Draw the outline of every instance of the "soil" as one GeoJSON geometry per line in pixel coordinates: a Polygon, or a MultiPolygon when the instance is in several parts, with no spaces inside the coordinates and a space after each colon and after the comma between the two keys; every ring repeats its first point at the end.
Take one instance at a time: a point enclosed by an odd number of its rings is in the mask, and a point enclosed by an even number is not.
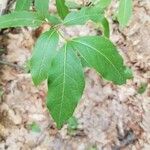
{"type": "MultiPolygon", "coordinates": [[[[125,85],[119,86],[113,84],[103,79],[97,75],[95,71],[88,68],[85,69],[86,87],[82,98],[74,114],[77,119],[78,123],[77,129],[73,133],[69,131],[66,124],[61,130],[57,129],[55,124],[48,112],[45,105],[45,100],[47,89],[46,82],[36,88],[32,82],[31,77],[28,71],[26,62],[30,58],[32,49],[36,40],[34,31],[29,28],[13,29],[4,31],[2,35],[0,35],[0,48],[5,49],[5,51],[1,52],[1,60],[6,63],[0,65],[0,86],[3,93],[0,99],[0,150],[150,150],[150,67],[150,0],[134,0],[134,10],[132,18],[128,26],[124,29],[120,29],[118,24],[114,19],[113,15],[116,8],[116,4],[114,1],[108,10],[107,13],[111,27],[111,40],[116,44],[126,63],[132,69],[134,77],[133,79],[128,81],[125,85]],[[141,94],[137,91],[142,84],[147,84],[146,90],[141,94]],[[40,130],[33,131],[31,126],[34,122],[40,130]]],[[[69,36],[94,34],[97,32],[91,28],[91,24],[90,23],[82,27],[80,26],[68,28],[63,31],[69,36]]],[[[51,9],[55,10],[53,7],[51,9]]]]}

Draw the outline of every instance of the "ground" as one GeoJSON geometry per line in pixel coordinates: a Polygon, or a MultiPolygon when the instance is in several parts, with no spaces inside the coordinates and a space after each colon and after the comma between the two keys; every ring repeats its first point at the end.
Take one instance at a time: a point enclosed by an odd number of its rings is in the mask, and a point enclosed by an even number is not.
{"type": "MultiPolygon", "coordinates": [[[[118,86],[114,85],[98,76],[94,70],[89,69],[85,69],[86,87],[82,98],[74,114],[78,122],[77,130],[72,133],[67,130],[67,124],[60,130],[57,129],[45,106],[45,100],[47,89],[45,82],[40,87],[35,87],[32,82],[31,77],[27,70],[24,70],[24,65],[31,55],[32,48],[36,39],[32,29],[18,29],[5,31],[5,34],[0,36],[1,47],[5,47],[5,52],[1,54],[1,60],[11,63],[6,65],[0,65],[0,83],[3,93],[0,99],[0,150],[84,150],[150,150],[150,66],[150,0],[134,0],[134,13],[128,27],[120,29],[116,21],[112,20],[116,5],[114,1],[108,10],[107,14],[111,25],[111,40],[116,44],[126,63],[132,69],[134,77],[133,79],[128,81],[126,85],[118,86]],[[138,90],[142,84],[147,84],[147,88],[141,95],[138,90]],[[33,123],[37,126],[38,130],[34,131],[32,127],[33,123]]],[[[64,30],[65,34],[72,35],[80,35],[95,34],[89,23],[83,27],[78,26],[74,28],[68,28],[64,30]]]]}

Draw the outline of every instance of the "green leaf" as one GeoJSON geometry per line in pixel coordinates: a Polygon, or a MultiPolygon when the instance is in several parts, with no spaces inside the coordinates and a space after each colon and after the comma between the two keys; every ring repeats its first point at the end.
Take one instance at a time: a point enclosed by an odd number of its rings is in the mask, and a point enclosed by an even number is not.
{"type": "Polygon", "coordinates": [[[132,79],[133,77],[133,73],[131,69],[127,67],[126,66],[125,74],[128,79],[132,79]]]}
{"type": "Polygon", "coordinates": [[[63,24],[67,26],[72,25],[81,25],[85,24],[88,20],[90,20],[96,23],[100,24],[100,26],[102,26],[104,34],[107,37],[109,37],[109,24],[106,18],[104,17],[103,12],[102,10],[97,7],[85,7],[81,9],[82,10],[72,12],[68,14],[64,20],[63,24]]]}
{"type": "Polygon", "coordinates": [[[65,0],[56,0],[56,5],[59,16],[63,19],[64,19],[69,12],[69,11],[66,5],[65,4],[65,0]]]}
{"type": "Polygon", "coordinates": [[[119,54],[116,48],[108,39],[104,37],[94,36],[87,36],[83,37],[80,37],[72,40],[70,43],[79,54],[81,58],[85,60],[89,67],[93,68],[99,73],[103,76],[102,77],[108,80],[112,81],[116,84],[120,84],[119,85],[126,83],[126,78],[127,80],[128,76],[126,73],[126,68],[123,64],[123,60],[121,56],[119,54]]]}
{"type": "Polygon", "coordinates": [[[32,0],[17,0],[16,3],[16,8],[15,9],[16,11],[29,10],[29,9],[31,5],[32,0]]]}
{"type": "Polygon", "coordinates": [[[35,85],[36,85],[40,84],[43,80],[47,79],[48,75],[49,70],[50,72],[51,62],[55,55],[57,51],[56,51],[58,43],[59,37],[55,30],[51,29],[51,30],[44,33],[40,36],[35,45],[33,52],[32,57],[30,61],[31,71],[32,78],[35,85]]]}
{"type": "Polygon", "coordinates": [[[86,14],[86,12],[87,8],[82,8],[81,10],[77,11],[70,12],[65,18],[63,22],[63,24],[67,26],[74,25],[82,25],[86,23],[87,20],[88,22],[89,18],[89,14],[86,14]]]}
{"type": "Polygon", "coordinates": [[[51,24],[53,25],[57,25],[61,23],[61,20],[55,16],[48,14],[46,16],[47,21],[51,24]]]}
{"type": "Polygon", "coordinates": [[[68,8],[72,9],[76,9],[81,8],[81,6],[75,2],[71,1],[66,1],[66,3],[65,3],[68,8]]]}
{"type": "Polygon", "coordinates": [[[48,14],[49,4],[49,0],[35,0],[35,7],[38,12],[43,16],[46,16],[44,15],[48,14]]]}
{"type": "Polygon", "coordinates": [[[139,94],[143,94],[146,90],[148,85],[147,83],[141,83],[141,84],[137,91],[139,94]]]}
{"type": "Polygon", "coordinates": [[[117,17],[119,22],[121,26],[121,27],[125,27],[127,25],[129,20],[132,15],[132,0],[120,0],[119,8],[117,17]]]}
{"type": "Polygon", "coordinates": [[[110,5],[111,1],[112,0],[99,0],[99,2],[100,8],[104,9],[108,7],[110,5]]]}
{"type": "Polygon", "coordinates": [[[1,30],[3,28],[16,27],[20,27],[27,26],[36,27],[42,24],[43,22],[43,20],[36,14],[38,13],[23,11],[17,11],[19,12],[15,12],[1,16],[0,19],[0,26],[1,30]]]}
{"type": "Polygon", "coordinates": [[[105,17],[101,20],[102,28],[103,28],[103,32],[104,36],[108,37],[109,39],[110,33],[109,22],[108,21],[105,17]]]}
{"type": "Polygon", "coordinates": [[[108,39],[110,35],[109,21],[108,23],[108,20],[103,16],[101,17],[93,18],[95,17],[91,18],[92,21],[96,23],[100,26],[102,27],[103,35],[107,37],[108,39]]]}
{"type": "Polygon", "coordinates": [[[67,133],[71,136],[75,136],[77,131],[78,125],[78,121],[76,117],[73,116],[70,118],[69,119],[67,122],[67,126],[68,124],[67,129],[67,133]]]}
{"type": "Polygon", "coordinates": [[[41,129],[39,125],[35,122],[31,123],[33,124],[30,124],[28,128],[33,132],[39,133],[40,131],[41,133],[41,129]]]}
{"type": "Polygon", "coordinates": [[[86,7],[82,8],[82,9],[78,11],[74,11],[68,14],[64,20],[63,24],[67,26],[72,25],[81,25],[85,24],[88,20],[92,20],[92,21],[96,22],[102,19],[103,18],[102,11],[95,7],[86,7]]]}
{"type": "Polygon", "coordinates": [[[69,46],[66,44],[58,53],[53,61],[48,80],[48,89],[47,106],[53,118],[57,124],[57,128],[61,128],[64,123],[73,115],[74,110],[77,106],[78,102],[82,95],[84,87],[84,77],[81,63],[71,46],[69,46]]]}
{"type": "Polygon", "coordinates": [[[68,130],[76,130],[78,126],[78,121],[76,117],[72,116],[73,117],[69,118],[68,122],[67,120],[68,126],[68,130]]]}

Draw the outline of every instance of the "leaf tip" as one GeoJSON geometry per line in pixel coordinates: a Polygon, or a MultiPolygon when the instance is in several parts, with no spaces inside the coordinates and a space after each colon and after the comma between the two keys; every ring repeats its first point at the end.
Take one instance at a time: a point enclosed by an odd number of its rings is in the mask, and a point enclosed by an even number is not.
{"type": "Polygon", "coordinates": [[[36,79],[38,78],[34,76],[34,73],[33,75],[31,71],[32,79],[32,81],[35,87],[36,85],[36,87],[43,81],[36,79]]]}

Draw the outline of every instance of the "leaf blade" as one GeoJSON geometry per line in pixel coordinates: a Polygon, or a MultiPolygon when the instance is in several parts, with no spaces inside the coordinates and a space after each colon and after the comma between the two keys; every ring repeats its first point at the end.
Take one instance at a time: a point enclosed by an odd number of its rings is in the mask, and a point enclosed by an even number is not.
{"type": "Polygon", "coordinates": [[[32,0],[17,0],[15,9],[16,11],[29,10],[32,0]]]}
{"type": "Polygon", "coordinates": [[[130,18],[131,18],[132,14],[132,0],[120,0],[119,9],[118,8],[118,13],[117,17],[119,22],[121,26],[121,27],[125,27],[128,23],[130,18]]]}
{"type": "Polygon", "coordinates": [[[101,22],[103,30],[104,37],[105,35],[108,39],[110,36],[110,29],[108,20],[104,17],[101,22]]]}
{"type": "Polygon", "coordinates": [[[31,69],[31,73],[34,84],[36,85],[40,84],[43,80],[47,79],[49,70],[50,70],[51,64],[51,62],[54,57],[56,53],[56,49],[58,44],[59,37],[55,30],[49,30],[41,35],[37,41],[33,52],[32,57],[30,61],[31,69]]]}
{"type": "Polygon", "coordinates": [[[68,26],[69,25],[78,25],[78,24],[82,25],[84,24],[89,20],[94,19],[91,21],[95,20],[93,21],[97,20],[97,17],[99,20],[99,17],[102,17],[100,13],[102,11],[100,10],[95,7],[91,7],[87,8],[88,7],[83,7],[82,9],[78,11],[74,11],[68,14],[65,18],[63,24],[68,26]]]}
{"type": "Polygon", "coordinates": [[[40,25],[40,23],[41,25],[43,21],[36,13],[32,12],[22,11],[23,12],[17,11],[19,12],[12,12],[14,13],[4,15],[0,17],[0,27],[1,29],[11,27],[20,27],[27,26],[36,27],[40,25]]]}
{"type": "Polygon", "coordinates": [[[118,84],[120,85],[125,83],[127,78],[125,71],[126,71],[126,67],[123,64],[123,60],[122,58],[117,51],[116,47],[107,39],[103,37],[95,36],[89,36],[91,37],[86,36],[84,37],[80,37],[73,40],[70,44],[73,44],[75,50],[76,49],[78,51],[80,56],[85,60],[88,65],[88,66],[93,68],[99,73],[103,76],[102,77],[108,80],[112,81],[116,84],[118,84]]]}
{"type": "Polygon", "coordinates": [[[55,25],[61,24],[61,22],[60,18],[57,18],[57,17],[53,15],[47,14],[46,17],[47,20],[50,24],[55,25]]]}
{"type": "Polygon", "coordinates": [[[96,23],[98,23],[101,27],[102,25],[104,35],[107,37],[109,37],[110,32],[109,29],[109,24],[103,13],[103,9],[102,11],[99,7],[90,7],[88,8],[86,7],[76,12],[72,12],[67,15],[63,22],[63,24],[67,26],[74,25],[82,25],[86,23],[86,22],[90,20],[96,23]]]}
{"type": "Polygon", "coordinates": [[[79,60],[74,52],[70,46],[65,45],[61,50],[56,57],[53,62],[53,66],[49,75],[48,88],[47,106],[53,118],[56,122],[58,128],[61,128],[64,123],[71,117],[78,102],[83,92],[84,86],[84,77],[81,64],[79,60]]]}
{"type": "Polygon", "coordinates": [[[100,0],[99,3],[99,4],[102,9],[106,8],[110,5],[111,1],[112,0],[100,0]]]}
{"type": "Polygon", "coordinates": [[[44,15],[48,14],[49,2],[49,1],[50,0],[35,0],[35,7],[38,12],[43,16],[46,16],[44,15]]]}
{"type": "Polygon", "coordinates": [[[63,19],[64,19],[69,12],[68,8],[65,4],[65,0],[56,0],[56,5],[59,16],[63,19]]]}

